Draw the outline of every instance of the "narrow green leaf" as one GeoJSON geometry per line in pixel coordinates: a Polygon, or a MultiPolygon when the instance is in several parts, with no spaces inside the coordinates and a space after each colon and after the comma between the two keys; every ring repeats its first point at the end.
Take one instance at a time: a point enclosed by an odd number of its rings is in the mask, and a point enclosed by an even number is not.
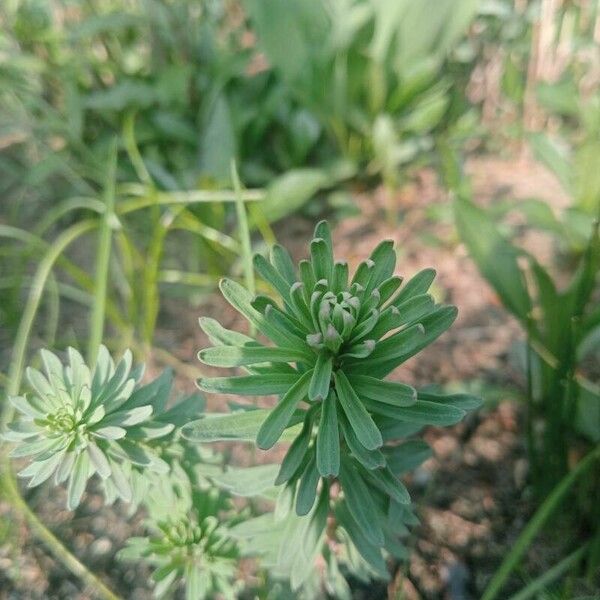
{"type": "Polygon", "coordinates": [[[414,296],[426,294],[434,280],[437,272],[431,268],[427,268],[422,270],[415,275],[404,284],[392,303],[394,306],[398,306],[414,296]]]}
{"type": "Polygon", "coordinates": [[[265,257],[259,254],[256,254],[253,259],[254,267],[261,277],[273,286],[284,300],[284,301],[289,302],[290,285],[265,257]]]}
{"type": "Polygon", "coordinates": [[[297,382],[292,386],[271,411],[259,430],[256,441],[259,448],[266,450],[272,447],[279,439],[284,431],[288,426],[298,404],[306,398],[312,374],[312,369],[303,374],[297,382]]]}
{"type": "Polygon", "coordinates": [[[225,328],[214,319],[207,317],[200,317],[199,322],[201,328],[206,334],[213,345],[237,346],[260,345],[260,344],[248,336],[225,328]]]}
{"type": "Polygon", "coordinates": [[[353,388],[359,397],[400,407],[413,405],[417,399],[417,392],[413,387],[403,383],[386,381],[365,375],[350,375],[348,378],[353,388]]]}
{"type": "Polygon", "coordinates": [[[370,450],[374,450],[380,447],[383,443],[380,432],[352,387],[343,371],[336,371],[334,375],[336,390],[342,408],[350,424],[361,444],[370,450]]]}
{"type": "Polygon", "coordinates": [[[310,245],[311,258],[311,262],[316,282],[324,279],[330,282],[332,281],[333,261],[333,257],[330,249],[325,241],[325,240],[319,238],[313,239],[310,245]]]}
{"type": "Polygon", "coordinates": [[[346,261],[336,261],[334,265],[333,270],[332,281],[330,287],[334,293],[338,293],[347,290],[349,273],[348,264],[346,261]]]}
{"type": "Polygon", "coordinates": [[[384,240],[375,248],[370,257],[374,264],[374,267],[371,272],[365,291],[366,297],[381,284],[393,275],[396,263],[396,254],[394,250],[394,243],[390,240],[384,240]]]}
{"type": "Polygon", "coordinates": [[[410,496],[404,484],[390,471],[389,466],[382,469],[365,471],[364,473],[367,479],[371,480],[372,483],[397,502],[401,504],[410,504],[410,496]]]}
{"type": "Polygon", "coordinates": [[[319,473],[324,477],[333,476],[337,476],[339,472],[340,462],[340,446],[337,413],[335,393],[331,391],[323,401],[320,421],[318,430],[317,441],[317,465],[319,473]]]}
{"type": "Polygon", "coordinates": [[[294,374],[275,373],[271,374],[259,374],[247,376],[207,378],[202,378],[197,380],[197,384],[200,389],[207,392],[214,393],[248,395],[261,395],[284,394],[299,378],[301,374],[294,374]]]}
{"type": "Polygon", "coordinates": [[[275,244],[271,249],[271,253],[270,257],[273,265],[277,270],[281,276],[290,286],[297,281],[297,277],[295,267],[289,252],[285,248],[278,244],[275,244]]]}
{"type": "Polygon", "coordinates": [[[296,501],[296,515],[303,516],[308,514],[312,508],[315,502],[317,487],[320,477],[319,473],[316,466],[315,456],[314,455],[308,463],[300,479],[296,501]]]}
{"type": "Polygon", "coordinates": [[[320,401],[325,399],[329,394],[333,364],[333,360],[331,356],[321,352],[318,356],[315,365],[309,388],[308,394],[310,401],[320,401]]]}
{"type": "Polygon", "coordinates": [[[431,457],[433,453],[429,445],[425,442],[421,440],[410,440],[402,444],[389,448],[385,451],[387,463],[392,473],[398,476],[412,470],[422,464],[423,462],[431,457]]]}
{"type": "Polygon", "coordinates": [[[73,466],[73,469],[69,479],[67,503],[67,508],[70,510],[74,510],[79,504],[89,476],[90,468],[90,460],[88,454],[85,452],[81,452],[77,457],[73,466]]]}
{"type": "Polygon", "coordinates": [[[218,346],[201,350],[198,354],[199,360],[208,365],[223,367],[231,367],[255,364],[269,362],[303,362],[310,361],[311,357],[309,353],[292,348],[270,347],[256,347],[218,346]]]}
{"type": "Polygon", "coordinates": [[[363,479],[348,460],[343,462],[340,474],[340,480],[346,504],[351,514],[365,536],[369,541],[377,546],[382,546],[384,542],[384,538],[383,531],[378,519],[378,510],[375,504],[368,487],[363,479]]]}
{"type": "Polygon", "coordinates": [[[396,276],[392,276],[382,282],[377,288],[379,292],[381,305],[385,304],[396,292],[400,287],[403,281],[402,277],[396,276]]]}
{"type": "MultiPolygon", "coordinates": [[[[196,443],[222,441],[254,441],[261,427],[271,412],[270,409],[255,409],[257,410],[238,411],[233,413],[217,415],[211,415],[183,426],[181,433],[186,440],[196,443]]],[[[291,422],[294,426],[304,420],[304,413],[300,411],[292,416],[291,422]]],[[[291,434],[299,433],[299,427],[296,431],[290,429],[291,434]]]]}
{"type": "Polygon", "coordinates": [[[340,413],[339,420],[344,438],[351,452],[358,461],[367,469],[373,469],[385,466],[385,458],[383,454],[380,450],[368,450],[363,446],[350,426],[345,416],[340,413]]]}
{"type": "Polygon", "coordinates": [[[419,400],[412,405],[407,407],[396,407],[382,403],[372,401],[367,399],[363,399],[364,404],[368,409],[374,413],[396,419],[404,422],[425,425],[432,425],[443,426],[455,424],[461,420],[465,415],[465,411],[454,406],[419,400]]]}
{"type": "Polygon", "coordinates": [[[279,472],[275,481],[276,486],[288,481],[294,476],[304,460],[311,437],[312,429],[312,416],[309,410],[303,425],[302,430],[294,440],[287,452],[281,464],[279,472]]]}

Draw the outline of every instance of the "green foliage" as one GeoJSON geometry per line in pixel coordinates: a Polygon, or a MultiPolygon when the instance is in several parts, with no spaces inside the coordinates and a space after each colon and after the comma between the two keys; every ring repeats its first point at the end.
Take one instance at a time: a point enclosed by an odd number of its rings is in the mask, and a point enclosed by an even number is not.
{"type": "Polygon", "coordinates": [[[251,0],[247,6],[261,46],[279,76],[297,99],[311,110],[339,152],[371,173],[381,174],[388,185],[398,185],[398,169],[431,149],[431,136],[437,128],[447,128],[451,120],[452,80],[443,76],[442,66],[452,50],[462,38],[478,7],[478,0],[367,2],[349,0],[296,2],[251,0]]]}
{"type": "Polygon", "coordinates": [[[598,355],[599,326],[597,300],[600,265],[600,240],[597,222],[568,284],[561,289],[550,273],[529,253],[502,235],[490,215],[471,201],[468,188],[464,185],[458,189],[454,204],[457,228],[472,257],[505,306],[520,322],[527,336],[526,368],[530,409],[529,420],[529,442],[534,476],[544,493],[559,481],[568,471],[568,454],[572,439],[582,435],[594,442],[600,440],[597,408],[600,397],[599,387],[587,379],[580,369],[584,362],[598,355]]]}
{"type": "Polygon", "coordinates": [[[96,368],[90,369],[76,350],[68,348],[69,363],[65,367],[52,352],[41,350],[45,375],[33,368],[27,368],[27,378],[32,391],[30,395],[11,397],[10,401],[21,415],[21,420],[10,424],[3,438],[18,445],[11,452],[12,458],[31,457],[31,463],[18,474],[29,479],[29,487],[37,486],[54,476],[54,484],[68,482],[67,507],[73,511],[78,505],[89,478],[96,474],[100,477],[107,499],[111,501],[116,497],[130,502],[133,498],[131,481],[132,471],[142,472],[148,470],[163,474],[169,472],[169,466],[161,456],[161,446],[165,437],[172,433],[176,426],[199,412],[202,405],[194,395],[167,411],[166,405],[171,389],[171,374],[167,372],[149,384],[140,385],[141,369],[131,370],[131,353],[127,351],[116,366],[105,347],[101,345],[96,368]]]}
{"type": "MultiPolygon", "coordinates": [[[[334,260],[331,235],[327,222],[318,223],[310,248],[310,259],[301,261],[297,270],[285,248],[274,246],[269,260],[258,254],[253,261],[258,272],[281,297],[281,304],[266,296],[253,296],[237,283],[226,279],[221,282],[222,295],[274,346],[225,329],[213,320],[203,319],[199,323],[214,345],[199,352],[200,361],[213,366],[245,368],[246,375],[199,379],[198,384],[203,391],[247,395],[279,394],[278,402],[271,410],[248,410],[203,419],[183,426],[183,437],[196,442],[255,439],[258,448],[269,449],[288,434],[293,440],[272,482],[281,488],[274,518],[287,533],[278,543],[275,571],[291,578],[292,588],[297,589],[311,577],[314,557],[325,551],[338,533],[326,532],[327,518],[334,518],[339,535],[353,546],[367,572],[382,578],[388,576],[381,549],[400,559],[407,553],[397,539],[411,521],[410,496],[398,476],[428,457],[425,444],[411,441],[399,446],[388,442],[418,431],[425,424],[447,425],[458,422],[478,402],[474,398],[421,393],[406,384],[384,381],[388,373],[433,341],[451,325],[457,315],[454,307],[436,305],[426,293],[435,275],[429,268],[402,285],[402,279],[394,275],[396,258],[392,243],[384,240],[350,277],[347,263],[334,260]],[[305,539],[304,555],[290,550],[305,539]]],[[[251,546],[262,547],[264,534],[274,545],[275,531],[256,531],[251,524],[240,525],[251,546]]]]}

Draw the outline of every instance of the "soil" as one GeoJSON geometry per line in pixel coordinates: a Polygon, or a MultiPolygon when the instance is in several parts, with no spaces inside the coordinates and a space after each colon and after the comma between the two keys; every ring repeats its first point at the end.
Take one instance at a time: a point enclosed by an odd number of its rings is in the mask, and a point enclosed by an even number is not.
{"type": "MultiPolygon", "coordinates": [[[[424,435],[436,453],[406,481],[419,510],[421,525],[414,529],[409,542],[413,549],[409,563],[398,568],[390,585],[356,586],[356,598],[388,598],[466,600],[478,597],[530,516],[532,507],[527,480],[527,466],[521,410],[517,400],[523,381],[512,347],[522,338],[519,327],[502,309],[497,298],[479,274],[454,234],[447,200],[432,172],[423,171],[414,183],[390,200],[382,190],[355,196],[357,213],[336,223],[334,233],[336,255],[347,257],[352,266],[365,257],[382,238],[394,239],[399,250],[399,274],[408,277],[427,266],[435,266],[438,274],[433,292],[437,300],[457,304],[460,315],[454,327],[429,348],[399,368],[394,377],[418,386],[433,383],[452,389],[469,389],[485,396],[484,407],[453,428],[429,428],[424,435]],[[385,217],[391,204],[400,217],[391,225],[385,217]]],[[[23,492],[40,517],[73,552],[126,598],[143,599],[151,597],[147,568],[119,564],[114,557],[129,536],[140,534],[141,517],[129,518],[124,506],[103,508],[101,497],[92,490],[74,515],[65,510],[64,490],[47,487],[23,492]]],[[[6,530],[0,532],[0,599],[81,599],[93,597],[29,533],[24,524],[14,520],[6,503],[0,500],[0,522],[6,530]]],[[[545,198],[557,209],[566,201],[555,178],[527,157],[516,160],[480,158],[468,164],[478,202],[490,203],[499,198],[545,198]]],[[[184,391],[194,390],[193,377],[200,370],[194,354],[208,343],[196,324],[198,315],[214,316],[229,328],[245,327],[221,297],[217,295],[194,311],[173,301],[164,303],[156,345],[169,350],[178,360],[178,386],[184,391]]],[[[303,257],[315,221],[296,215],[277,225],[276,234],[298,260],[303,257]]],[[[558,542],[546,539],[534,547],[526,562],[536,574],[554,562],[558,542]]],[[[226,397],[209,396],[207,410],[224,410],[226,397]]],[[[541,237],[528,240],[540,253],[548,253],[547,243],[541,237]]],[[[153,358],[157,368],[173,359],[157,351],[153,358]]],[[[511,582],[504,592],[519,589],[518,580],[511,582]]],[[[234,452],[234,460],[244,463],[245,455],[234,452]]]]}

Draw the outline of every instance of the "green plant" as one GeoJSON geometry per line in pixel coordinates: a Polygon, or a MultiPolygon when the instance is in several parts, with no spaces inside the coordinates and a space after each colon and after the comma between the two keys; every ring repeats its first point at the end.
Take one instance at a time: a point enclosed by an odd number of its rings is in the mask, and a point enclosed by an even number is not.
{"type": "Polygon", "coordinates": [[[478,2],[470,0],[413,2],[401,0],[392,3],[350,0],[289,2],[279,0],[253,1],[247,3],[251,21],[258,35],[259,43],[278,75],[294,96],[316,116],[338,152],[358,165],[363,176],[381,176],[385,184],[395,189],[401,181],[403,168],[419,160],[432,149],[432,137],[438,129],[448,128],[461,101],[453,97],[453,82],[460,79],[453,71],[453,77],[445,77],[443,65],[454,47],[458,44],[476,13],[478,2]]]}
{"type": "Polygon", "coordinates": [[[458,232],[482,274],[497,293],[504,306],[520,323],[526,336],[523,366],[526,382],[527,421],[526,425],[530,472],[537,500],[546,499],[491,583],[485,598],[494,598],[524,551],[558,503],[569,492],[575,500],[569,512],[578,529],[585,522],[590,540],[585,553],[575,555],[590,562],[590,572],[599,565],[597,548],[600,543],[598,524],[597,468],[589,474],[590,466],[596,466],[600,439],[600,390],[588,375],[587,366],[599,355],[600,315],[598,304],[600,265],[600,237],[596,220],[584,251],[570,277],[560,288],[558,282],[564,278],[543,267],[533,255],[501,233],[495,220],[484,210],[473,203],[468,181],[462,177],[454,155],[448,151],[446,169],[447,179],[454,194],[454,209],[458,232]],[[575,467],[571,467],[574,449],[580,446],[589,450],[575,467]],[[589,485],[579,476],[587,469],[589,485]]]}
{"type": "MultiPolygon", "coordinates": [[[[254,260],[256,270],[282,297],[281,305],[267,296],[253,296],[235,281],[222,280],[220,288],[227,301],[274,345],[268,345],[245,335],[226,329],[210,318],[199,321],[214,346],[200,351],[199,359],[210,366],[243,368],[247,375],[199,379],[198,384],[203,391],[247,395],[280,395],[273,409],[257,409],[250,404],[233,413],[205,418],[182,428],[184,437],[190,441],[255,440],[260,449],[269,449],[283,438],[292,442],[273,479],[266,481],[281,488],[275,518],[287,518],[276,571],[290,577],[295,590],[310,577],[315,556],[332,552],[337,539],[348,543],[367,572],[384,578],[388,575],[381,550],[402,560],[407,552],[397,539],[413,520],[409,495],[399,476],[426,458],[426,445],[413,439],[398,445],[395,441],[415,433],[427,424],[446,425],[458,422],[478,401],[467,395],[444,395],[418,391],[405,384],[384,380],[389,373],[433,341],[451,325],[457,315],[455,306],[437,306],[427,292],[436,273],[431,269],[423,270],[402,286],[402,279],[394,275],[396,258],[392,242],[382,242],[350,279],[347,262],[334,262],[331,234],[326,222],[318,223],[310,248],[310,260],[302,260],[296,268],[284,247],[273,246],[270,262],[258,254],[254,260]],[[304,554],[289,553],[304,538],[304,554]]],[[[251,547],[265,545],[254,538],[270,534],[271,554],[279,547],[270,529],[251,529],[251,547]]]]}
{"type": "Polygon", "coordinates": [[[17,396],[8,398],[22,416],[20,420],[8,426],[9,430],[4,436],[6,440],[17,444],[10,457],[31,457],[31,463],[18,474],[29,479],[29,487],[39,485],[54,475],[55,485],[68,481],[67,507],[73,511],[78,505],[89,478],[98,473],[109,500],[118,497],[130,502],[132,495],[129,471],[149,469],[163,474],[169,471],[169,466],[160,456],[162,439],[172,432],[178,419],[194,413],[189,407],[199,401],[195,396],[167,411],[166,405],[171,389],[171,378],[168,372],[148,385],[139,386],[142,371],[131,372],[131,353],[127,352],[115,366],[106,348],[101,345],[95,369],[90,369],[75,348],[68,349],[69,364],[63,367],[57,356],[46,350],[41,351],[46,375],[32,368],[27,368],[27,378],[33,393],[29,396],[17,396]]]}

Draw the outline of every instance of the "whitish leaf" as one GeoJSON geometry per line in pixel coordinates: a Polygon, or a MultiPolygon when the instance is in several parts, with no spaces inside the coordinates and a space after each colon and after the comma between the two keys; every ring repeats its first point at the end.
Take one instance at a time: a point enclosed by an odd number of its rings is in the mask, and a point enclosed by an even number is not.
{"type": "Polygon", "coordinates": [[[337,395],[343,410],[352,428],[361,444],[369,450],[374,450],[380,447],[383,442],[380,432],[353,389],[344,372],[338,370],[334,375],[337,395]]]}
{"type": "Polygon", "coordinates": [[[312,371],[307,371],[288,391],[271,411],[260,428],[256,438],[257,444],[261,449],[269,449],[278,441],[284,431],[289,425],[293,415],[299,403],[307,398],[308,388],[312,375],[312,371]]]}
{"type": "Polygon", "coordinates": [[[334,392],[330,392],[323,402],[320,421],[318,430],[316,455],[318,471],[324,477],[333,476],[337,476],[339,472],[340,462],[340,445],[336,402],[336,398],[334,392]]]}
{"type": "Polygon", "coordinates": [[[67,508],[70,510],[74,510],[79,504],[89,476],[90,468],[90,460],[88,454],[85,452],[81,452],[77,457],[74,463],[72,472],[69,479],[67,503],[67,508]]]}

